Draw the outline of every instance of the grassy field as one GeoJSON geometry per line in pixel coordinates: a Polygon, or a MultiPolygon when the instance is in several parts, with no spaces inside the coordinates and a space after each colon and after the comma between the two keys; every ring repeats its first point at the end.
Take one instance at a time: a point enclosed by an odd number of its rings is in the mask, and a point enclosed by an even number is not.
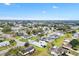
{"type": "Polygon", "coordinates": [[[2,46],[4,47],[0,47],[0,51],[10,48],[10,46],[2,46]]]}
{"type": "Polygon", "coordinates": [[[71,33],[67,33],[63,36],[62,36],[57,39],[53,41],[54,45],[60,47],[62,44],[65,38],[72,38],[72,34],[71,33]]]}
{"type": "Polygon", "coordinates": [[[65,36],[65,38],[72,38],[72,34],[70,33],[66,33],[65,36]]]}
{"type": "Polygon", "coordinates": [[[14,37],[17,39],[18,39],[22,38],[19,36],[14,37]]]}
{"type": "Polygon", "coordinates": [[[54,45],[60,47],[62,44],[65,36],[63,36],[53,41],[54,45]]]}
{"type": "Polygon", "coordinates": [[[29,39],[33,40],[37,40],[38,38],[38,36],[34,36],[29,39]]]}
{"type": "Polygon", "coordinates": [[[47,46],[46,48],[42,48],[35,46],[33,47],[37,50],[35,51],[37,52],[33,53],[33,56],[49,56],[47,46]]]}
{"type": "Polygon", "coordinates": [[[19,39],[19,41],[26,42],[28,42],[28,39],[19,39]]]}
{"type": "Polygon", "coordinates": [[[79,29],[77,29],[76,32],[79,32],[79,29]]]}

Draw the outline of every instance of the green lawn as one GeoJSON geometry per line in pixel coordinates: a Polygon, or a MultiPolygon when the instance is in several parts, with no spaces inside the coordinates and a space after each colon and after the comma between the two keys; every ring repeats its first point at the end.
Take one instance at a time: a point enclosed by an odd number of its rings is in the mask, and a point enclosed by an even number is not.
{"type": "Polygon", "coordinates": [[[34,36],[29,39],[33,40],[37,40],[39,38],[36,36],[34,36]]]}
{"type": "Polygon", "coordinates": [[[55,41],[51,43],[54,43],[55,46],[59,46],[59,48],[62,44],[65,38],[72,38],[72,34],[70,33],[66,33],[65,35],[58,38],[59,39],[53,40],[55,41]]]}
{"type": "Polygon", "coordinates": [[[11,42],[11,46],[16,46],[17,42],[13,42],[12,44],[11,42]]]}
{"type": "Polygon", "coordinates": [[[16,56],[21,56],[21,53],[20,55],[19,50],[25,49],[26,47],[25,46],[21,46],[21,47],[14,48],[9,50],[6,54],[6,55],[11,56],[9,55],[16,56]]]}
{"type": "Polygon", "coordinates": [[[19,36],[14,37],[17,39],[18,39],[22,38],[19,36]]]}
{"type": "Polygon", "coordinates": [[[62,44],[65,36],[63,36],[53,41],[54,45],[60,47],[62,44]]]}
{"type": "Polygon", "coordinates": [[[65,36],[65,38],[72,38],[72,34],[70,33],[66,33],[65,36]]]}
{"type": "Polygon", "coordinates": [[[4,47],[0,47],[0,51],[5,50],[11,47],[9,46],[2,46],[4,47]]]}
{"type": "Polygon", "coordinates": [[[12,39],[7,39],[9,38],[5,39],[5,41],[10,41],[12,39]]]}
{"type": "Polygon", "coordinates": [[[76,32],[79,32],[79,29],[77,29],[76,32]]]}
{"type": "Polygon", "coordinates": [[[26,42],[29,40],[27,39],[19,39],[19,41],[26,42]]]}
{"type": "Polygon", "coordinates": [[[36,51],[37,52],[33,53],[33,56],[49,56],[48,52],[48,48],[46,47],[47,48],[42,48],[32,45],[35,49],[36,51]]]}

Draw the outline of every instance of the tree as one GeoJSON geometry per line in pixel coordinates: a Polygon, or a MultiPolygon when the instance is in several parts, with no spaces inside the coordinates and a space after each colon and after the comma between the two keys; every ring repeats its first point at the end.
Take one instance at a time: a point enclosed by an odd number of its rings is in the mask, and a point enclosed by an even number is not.
{"type": "Polygon", "coordinates": [[[73,49],[75,49],[75,50],[79,48],[79,41],[77,39],[73,39],[70,43],[71,44],[73,49]]]}
{"type": "Polygon", "coordinates": [[[37,34],[38,32],[38,30],[34,29],[32,31],[33,34],[37,34]]]}
{"type": "Polygon", "coordinates": [[[41,33],[37,35],[40,37],[44,36],[44,33],[41,33]]]}
{"type": "Polygon", "coordinates": [[[73,29],[72,33],[76,33],[75,29],[74,31],[73,29]]]}
{"type": "Polygon", "coordinates": [[[0,40],[0,42],[3,42],[3,40],[0,40]]]}
{"type": "Polygon", "coordinates": [[[26,32],[29,36],[30,35],[32,30],[30,28],[26,28],[26,32]]]}
{"type": "Polygon", "coordinates": [[[30,46],[29,45],[29,43],[27,42],[23,45],[26,47],[30,46]]]}
{"type": "Polygon", "coordinates": [[[20,46],[19,48],[17,47],[18,48],[13,48],[8,51],[5,55],[6,56],[21,56],[21,53],[20,55],[19,50],[21,50],[20,46]]]}
{"type": "Polygon", "coordinates": [[[11,27],[9,26],[5,26],[2,31],[2,32],[7,33],[11,32],[11,27]]]}
{"type": "Polygon", "coordinates": [[[16,43],[16,42],[17,41],[13,40],[8,41],[10,42],[10,44],[14,46],[16,43]]]}

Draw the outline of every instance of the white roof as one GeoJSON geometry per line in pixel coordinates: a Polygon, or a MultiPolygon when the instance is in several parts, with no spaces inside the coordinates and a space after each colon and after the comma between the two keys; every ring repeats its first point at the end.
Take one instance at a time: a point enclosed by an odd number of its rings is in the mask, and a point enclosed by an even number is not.
{"type": "Polygon", "coordinates": [[[57,48],[57,46],[52,47],[55,48],[57,48]]]}
{"type": "Polygon", "coordinates": [[[29,40],[29,43],[39,47],[43,47],[40,45],[46,45],[48,44],[44,41],[40,41],[38,42],[33,40],[29,40]]]}
{"type": "Polygon", "coordinates": [[[5,42],[1,42],[0,45],[1,46],[6,46],[11,44],[7,41],[3,41],[5,42]]]}
{"type": "Polygon", "coordinates": [[[70,42],[70,39],[66,39],[63,41],[67,42],[70,42]]]}

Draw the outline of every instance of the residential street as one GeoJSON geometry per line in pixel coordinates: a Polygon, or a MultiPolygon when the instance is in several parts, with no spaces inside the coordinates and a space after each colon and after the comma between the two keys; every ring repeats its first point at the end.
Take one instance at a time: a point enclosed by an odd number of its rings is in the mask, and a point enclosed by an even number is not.
{"type": "Polygon", "coordinates": [[[11,48],[8,48],[8,49],[0,51],[0,56],[4,56],[6,52],[7,53],[11,48]]]}
{"type": "Polygon", "coordinates": [[[25,42],[22,42],[17,39],[14,40],[17,42],[16,46],[11,47],[5,50],[0,51],[0,56],[6,55],[4,54],[7,53],[10,49],[21,46],[24,46],[25,42]]]}
{"type": "Polygon", "coordinates": [[[25,42],[22,42],[17,39],[14,40],[17,42],[16,47],[20,46],[24,46],[25,42]]]}

